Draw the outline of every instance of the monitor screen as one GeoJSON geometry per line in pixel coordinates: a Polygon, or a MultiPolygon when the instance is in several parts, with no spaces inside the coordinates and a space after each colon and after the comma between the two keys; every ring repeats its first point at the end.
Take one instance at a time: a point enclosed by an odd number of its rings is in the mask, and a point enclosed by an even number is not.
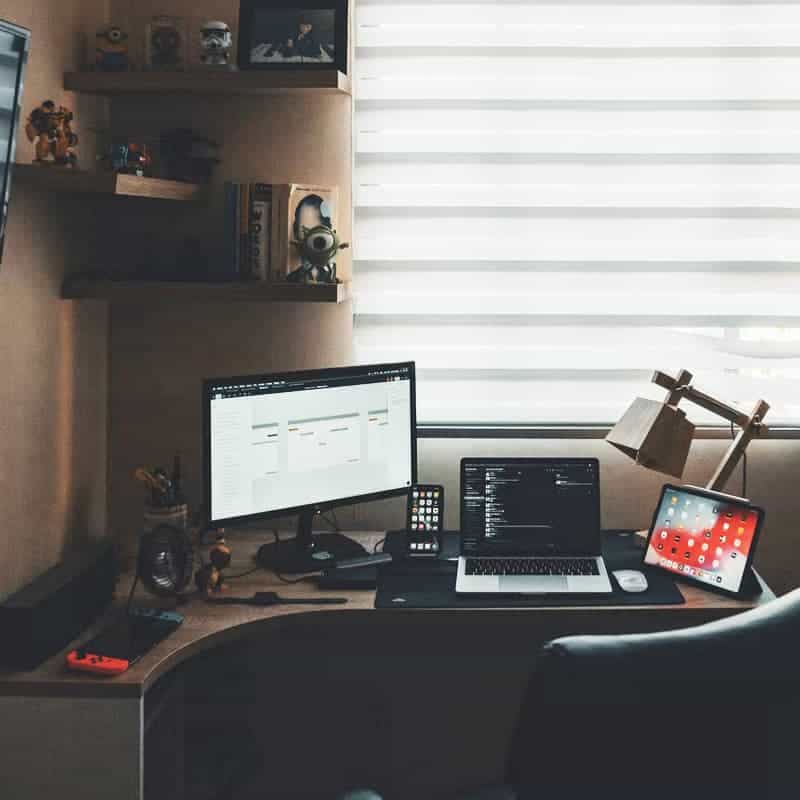
{"type": "Polygon", "coordinates": [[[414,363],[378,365],[210,380],[204,383],[206,499],[212,525],[262,515],[276,515],[312,507],[319,508],[404,493],[416,479],[416,434],[414,363]]]}
{"type": "Polygon", "coordinates": [[[19,119],[23,76],[28,50],[29,32],[0,20],[0,259],[2,254],[10,192],[11,168],[14,159],[15,135],[19,119]]]}
{"type": "Polygon", "coordinates": [[[599,465],[595,459],[478,459],[462,459],[461,472],[461,525],[465,553],[475,550],[489,551],[495,548],[504,552],[545,553],[555,550],[591,553],[600,547],[599,514],[599,465]]]}

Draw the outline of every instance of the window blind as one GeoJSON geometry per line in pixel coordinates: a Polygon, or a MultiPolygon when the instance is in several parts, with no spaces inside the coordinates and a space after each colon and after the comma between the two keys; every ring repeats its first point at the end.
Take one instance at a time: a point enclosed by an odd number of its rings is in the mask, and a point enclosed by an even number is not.
{"type": "MultiPolygon", "coordinates": [[[[652,369],[693,371],[697,385],[747,409],[762,395],[772,404],[769,423],[800,423],[800,3],[575,2],[543,3],[356,0],[354,305],[356,354],[362,362],[408,359],[418,362],[418,420],[431,424],[613,423],[636,395],[664,396],[648,383],[652,369]]],[[[692,408],[695,421],[717,421],[692,408]]]]}

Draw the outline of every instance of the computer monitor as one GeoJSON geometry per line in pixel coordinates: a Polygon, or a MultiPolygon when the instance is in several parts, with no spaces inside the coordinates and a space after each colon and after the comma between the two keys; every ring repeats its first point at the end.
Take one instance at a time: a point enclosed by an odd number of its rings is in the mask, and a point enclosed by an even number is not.
{"type": "Polygon", "coordinates": [[[30,32],[26,29],[0,19],[0,261],[2,256],[8,210],[17,131],[21,113],[21,99],[30,39],[30,32]]]}
{"type": "Polygon", "coordinates": [[[209,379],[203,384],[205,487],[205,503],[209,525],[220,527],[251,520],[262,520],[295,513],[299,514],[297,535],[293,542],[266,544],[259,552],[259,560],[265,567],[288,573],[319,570],[331,561],[364,554],[362,546],[340,534],[312,534],[313,514],[332,507],[405,494],[416,480],[415,368],[412,362],[209,379]]]}

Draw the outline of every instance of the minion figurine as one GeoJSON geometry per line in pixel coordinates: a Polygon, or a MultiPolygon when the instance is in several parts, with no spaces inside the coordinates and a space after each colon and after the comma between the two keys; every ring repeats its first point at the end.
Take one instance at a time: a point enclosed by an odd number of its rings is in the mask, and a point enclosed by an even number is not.
{"type": "Polygon", "coordinates": [[[128,56],[128,35],[118,26],[112,25],[97,31],[95,37],[96,45],[95,64],[97,71],[118,72],[126,71],[129,65],[128,56]]]}
{"type": "Polygon", "coordinates": [[[78,137],[72,130],[71,124],[74,117],[73,113],[64,106],[56,106],[52,100],[46,100],[29,115],[25,129],[29,141],[36,142],[35,149],[36,156],[35,161],[39,163],[53,163],[71,167],[77,165],[77,157],[73,150],[78,142],[78,137]]]}

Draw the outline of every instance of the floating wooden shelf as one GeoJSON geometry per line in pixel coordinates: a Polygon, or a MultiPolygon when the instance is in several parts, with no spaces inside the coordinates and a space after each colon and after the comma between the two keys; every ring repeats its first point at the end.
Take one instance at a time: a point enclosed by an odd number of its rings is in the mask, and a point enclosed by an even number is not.
{"type": "Polygon", "coordinates": [[[13,168],[12,180],[35,185],[48,189],[59,191],[88,192],[168,200],[187,201],[197,198],[205,188],[197,184],[107,172],[92,173],[53,165],[22,164],[16,163],[13,168]]]}
{"type": "Polygon", "coordinates": [[[184,93],[193,94],[251,94],[302,91],[330,92],[350,94],[351,90],[350,78],[335,69],[314,69],[310,70],[239,71],[130,72],[118,73],[90,72],[72,72],[64,74],[64,88],[72,91],[104,95],[184,93]]]}
{"type": "Polygon", "coordinates": [[[332,284],[276,284],[253,282],[190,282],[168,281],[104,280],[77,277],[66,281],[62,289],[62,297],[69,299],[95,298],[124,303],[141,303],[193,301],[227,302],[232,301],[263,302],[302,302],[343,303],[350,298],[350,283],[332,284]]]}

